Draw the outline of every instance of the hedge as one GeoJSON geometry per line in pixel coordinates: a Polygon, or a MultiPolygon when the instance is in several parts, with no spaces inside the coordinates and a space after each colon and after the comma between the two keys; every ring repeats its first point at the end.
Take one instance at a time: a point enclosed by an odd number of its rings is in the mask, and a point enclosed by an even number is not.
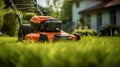
{"type": "Polygon", "coordinates": [[[2,31],[1,29],[2,33],[6,34],[10,36],[15,36],[16,33],[18,28],[18,23],[17,18],[14,13],[15,12],[11,11],[7,13],[6,13],[3,18],[3,22],[2,31]]]}
{"type": "Polygon", "coordinates": [[[81,30],[77,29],[79,30],[75,30],[75,34],[76,33],[80,34],[80,36],[96,36],[97,34],[98,33],[94,30],[87,29],[81,30]]]}
{"type": "Polygon", "coordinates": [[[104,28],[104,29],[99,32],[101,32],[101,36],[120,36],[120,26],[116,25],[110,25],[105,27],[104,28]]]}

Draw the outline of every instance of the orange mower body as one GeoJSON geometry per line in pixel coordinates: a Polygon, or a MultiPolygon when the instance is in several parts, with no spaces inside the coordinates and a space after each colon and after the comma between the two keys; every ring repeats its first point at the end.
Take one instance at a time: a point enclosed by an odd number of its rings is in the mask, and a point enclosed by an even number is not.
{"type": "Polygon", "coordinates": [[[59,32],[40,32],[34,33],[30,33],[25,36],[25,40],[28,41],[41,42],[42,42],[46,41],[51,42],[59,40],[76,40],[77,42],[77,37],[75,35],[71,35],[65,32],[61,31],[59,32]],[[43,37],[43,38],[42,39],[42,37],[43,37]]]}
{"type": "Polygon", "coordinates": [[[74,41],[80,40],[80,36],[77,34],[69,34],[61,30],[61,21],[55,18],[53,18],[50,16],[35,16],[30,19],[30,24],[28,25],[23,24],[21,28],[19,29],[18,36],[19,41],[21,39],[27,41],[41,42],[48,41],[48,42],[60,40],[62,39],[63,40],[76,40],[74,41]]]}

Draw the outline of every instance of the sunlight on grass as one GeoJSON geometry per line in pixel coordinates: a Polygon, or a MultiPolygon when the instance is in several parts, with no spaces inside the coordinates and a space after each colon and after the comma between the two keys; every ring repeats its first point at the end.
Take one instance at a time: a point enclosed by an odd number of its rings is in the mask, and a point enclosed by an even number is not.
{"type": "Polygon", "coordinates": [[[54,67],[58,66],[63,67],[98,67],[98,66],[103,67],[107,67],[111,66],[112,67],[116,67],[120,66],[119,64],[120,60],[120,38],[118,37],[84,37],[79,41],[67,41],[53,42],[47,43],[49,42],[41,43],[33,43],[35,42],[29,43],[21,42],[17,42],[17,38],[15,37],[0,37],[0,65],[5,67],[6,66],[10,66],[12,65],[18,67],[40,67],[38,66],[47,67],[54,67]]]}

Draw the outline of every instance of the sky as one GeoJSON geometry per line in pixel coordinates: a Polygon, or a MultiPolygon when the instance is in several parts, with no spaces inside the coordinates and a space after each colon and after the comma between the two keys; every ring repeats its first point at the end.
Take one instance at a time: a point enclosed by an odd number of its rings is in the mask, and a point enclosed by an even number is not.
{"type": "Polygon", "coordinates": [[[47,7],[47,5],[46,0],[38,0],[38,4],[43,7],[47,7]]]}
{"type": "MultiPolygon", "coordinates": [[[[43,7],[48,7],[46,0],[37,0],[39,5],[43,7]]],[[[50,0],[50,5],[53,5],[53,0],[50,0]]],[[[63,0],[58,0],[60,2],[57,2],[62,4],[63,0]]],[[[60,5],[59,4],[59,6],[60,6],[60,5]]]]}
{"type": "MultiPolygon", "coordinates": [[[[53,10],[56,12],[57,11],[61,11],[62,4],[63,0],[58,0],[58,2],[56,2],[57,8],[54,7],[53,0],[50,0],[50,4],[48,5],[52,5],[53,10]]],[[[43,7],[49,7],[47,4],[46,0],[37,0],[39,5],[43,7]]]]}

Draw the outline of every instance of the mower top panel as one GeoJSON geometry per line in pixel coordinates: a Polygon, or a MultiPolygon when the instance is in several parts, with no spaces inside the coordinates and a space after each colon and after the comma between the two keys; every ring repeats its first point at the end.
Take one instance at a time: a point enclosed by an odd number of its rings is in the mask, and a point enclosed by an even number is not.
{"type": "Polygon", "coordinates": [[[30,20],[30,22],[37,23],[37,24],[42,23],[47,20],[53,17],[49,16],[33,16],[30,20]]]}

